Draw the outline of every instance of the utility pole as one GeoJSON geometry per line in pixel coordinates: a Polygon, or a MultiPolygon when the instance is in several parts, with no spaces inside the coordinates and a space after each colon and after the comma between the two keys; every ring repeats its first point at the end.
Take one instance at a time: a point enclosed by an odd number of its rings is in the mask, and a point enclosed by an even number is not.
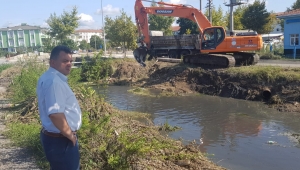
{"type": "Polygon", "coordinates": [[[234,25],[233,10],[234,6],[241,5],[241,4],[245,4],[246,2],[243,0],[228,0],[230,1],[229,4],[226,4],[226,1],[225,4],[224,2],[225,6],[229,6],[230,8],[230,35],[232,35],[234,30],[234,25]]]}
{"type": "Polygon", "coordinates": [[[202,0],[200,0],[200,9],[199,9],[202,13],[202,0]]]}
{"type": "Polygon", "coordinates": [[[96,33],[94,37],[95,43],[95,49],[97,52],[96,43],[96,33]]]}
{"type": "Polygon", "coordinates": [[[212,9],[213,3],[212,5],[212,0],[208,0],[208,7],[207,5],[209,12],[209,20],[212,24],[212,9]]]}
{"type": "Polygon", "coordinates": [[[103,17],[104,19],[103,13],[102,0],[101,0],[101,4],[102,18],[102,29],[103,33],[104,47],[104,54],[106,54],[106,42],[105,35],[105,31],[104,26],[105,28],[104,24],[103,19],[104,21],[103,17]]]}

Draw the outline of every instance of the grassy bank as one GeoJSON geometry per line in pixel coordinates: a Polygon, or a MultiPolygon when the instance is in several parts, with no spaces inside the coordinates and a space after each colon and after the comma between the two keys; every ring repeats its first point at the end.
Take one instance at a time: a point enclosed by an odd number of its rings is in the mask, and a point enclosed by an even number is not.
{"type": "Polygon", "coordinates": [[[252,80],[254,81],[261,82],[265,82],[272,83],[286,81],[296,81],[300,80],[300,69],[298,68],[288,68],[273,66],[253,66],[249,67],[236,67],[226,70],[229,74],[233,74],[237,76],[238,77],[247,77],[252,80]]]}
{"type": "MultiPolygon", "coordinates": [[[[103,60],[96,56],[92,64],[85,63],[81,69],[73,69],[69,77],[69,83],[76,95],[82,109],[82,128],[78,131],[81,159],[81,168],[84,169],[185,169],[222,169],[209,161],[201,154],[196,144],[192,144],[185,146],[179,141],[175,141],[165,137],[160,134],[160,130],[175,129],[166,124],[162,127],[154,126],[148,115],[143,113],[130,112],[120,111],[114,108],[109,104],[105,102],[103,98],[96,94],[95,90],[82,84],[83,79],[94,82],[105,82],[108,76],[114,73],[111,69],[111,60],[103,60]]],[[[40,64],[26,63],[26,64],[14,66],[11,70],[20,69],[12,78],[13,82],[9,87],[9,97],[15,103],[15,107],[10,108],[5,117],[9,130],[5,133],[13,142],[17,146],[29,148],[36,159],[40,168],[45,169],[50,169],[45,159],[39,139],[40,124],[37,107],[37,101],[35,95],[35,90],[37,79],[48,66],[40,64]]]]}

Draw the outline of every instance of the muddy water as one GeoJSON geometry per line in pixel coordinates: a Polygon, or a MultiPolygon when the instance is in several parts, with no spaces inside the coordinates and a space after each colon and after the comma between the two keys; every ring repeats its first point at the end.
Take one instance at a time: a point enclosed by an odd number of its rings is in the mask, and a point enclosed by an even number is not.
{"type": "Polygon", "coordinates": [[[176,139],[181,139],[186,143],[194,140],[200,144],[201,151],[206,153],[210,159],[219,165],[232,170],[281,170],[286,169],[293,170],[299,169],[300,165],[300,146],[297,140],[289,136],[293,133],[300,133],[300,116],[288,113],[280,113],[266,107],[264,104],[255,102],[201,95],[197,96],[175,97],[154,97],[140,96],[127,92],[128,87],[111,86],[105,89],[99,89],[99,92],[105,94],[108,101],[121,110],[126,110],[146,112],[153,115],[153,120],[155,124],[163,124],[167,121],[170,125],[182,127],[182,130],[170,133],[169,136],[176,139]]]}

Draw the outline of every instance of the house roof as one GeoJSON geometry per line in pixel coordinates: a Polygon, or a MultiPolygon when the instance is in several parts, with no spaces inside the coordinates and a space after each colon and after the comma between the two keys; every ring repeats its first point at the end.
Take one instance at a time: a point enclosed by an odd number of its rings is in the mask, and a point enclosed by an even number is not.
{"type": "Polygon", "coordinates": [[[23,25],[23,24],[19,26],[17,26],[4,28],[0,28],[0,31],[17,30],[32,30],[41,29],[41,27],[37,26],[23,25]]]}
{"type": "Polygon", "coordinates": [[[79,30],[75,30],[75,33],[102,33],[102,29],[77,29],[79,30]]]}
{"type": "Polygon", "coordinates": [[[297,10],[293,10],[284,12],[277,13],[276,16],[279,18],[283,18],[293,16],[300,16],[300,9],[295,9],[297,10]]]}

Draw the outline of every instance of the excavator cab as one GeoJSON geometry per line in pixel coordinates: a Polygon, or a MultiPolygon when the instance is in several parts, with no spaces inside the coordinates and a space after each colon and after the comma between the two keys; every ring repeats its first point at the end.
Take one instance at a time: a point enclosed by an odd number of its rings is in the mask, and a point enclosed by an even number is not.
{"type": "Polygon", "coordinates": [[[205,50],[207,49],[211,50],[216,49],[216,48],[225,38],[225,32],[223,28],[221,27],[214,27],[206,29],[203,32],[201,47],[201,49],[205,50]]]}

